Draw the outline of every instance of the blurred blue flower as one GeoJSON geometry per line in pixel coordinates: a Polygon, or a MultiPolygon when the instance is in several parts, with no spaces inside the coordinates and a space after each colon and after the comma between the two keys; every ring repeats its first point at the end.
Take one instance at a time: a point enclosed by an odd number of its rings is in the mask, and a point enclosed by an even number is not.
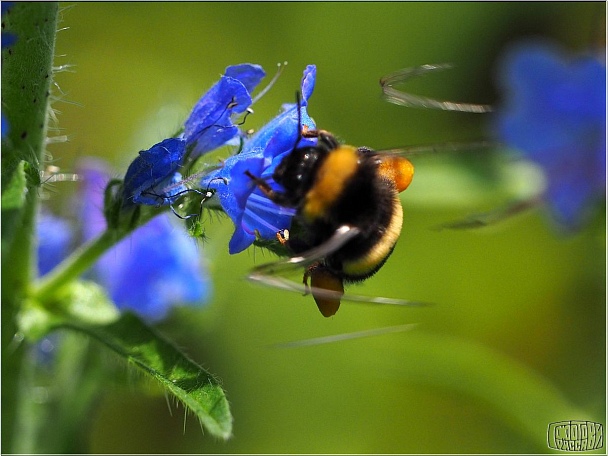
{"type": "MultiPolygon", "coordinates": [[[[12,45],[18,40],[15,34],[6,32],[1,32],[1,48],[3,49],[12,45]]],[[[5,138],[8,133],[10,129],[10,125],[3,112],[1,115],[1,137],[5,138]]],[[[1,14],[2,16],[13,6],[14,2],[1,1],[1,14]]]]}
{"type": "Polygon", "coordinates": [[[10,129],[9,123],[3,113],[1,115],[1,137],[4,138],[8,133],[10,129]]]}
{"type": "MultiPolygon", "coordinates": [[[[201,187],[214,189],[224,210],[235,224],[235,231],[229,243],[229,252],[232,254],[240,252],[250,246],[258,235],[265,239],[275,239],[278,231],[289,228],[295,209],[278,206],[267,198],[245,173],[247,171],[266,180],[273,189],[281,190],[280,186],[272,180],[272,174],[284,156],[291,152],[295,145],[302,126],[315,130],[315,125],[307,112],[308,100],[314,89],[316,74],[316,67],[310,64],[304,71],[301,85],[302,99],[299,112],[297,103],[283,106],[283,112],[272,120],[246,141],[241,152],[228,158],[224,163],[222,168],[205,176],[201,182],[201,187]]],[[[298,148],[316,144],[316,139],[302,138],[298,143],[298,148]]]]}
{"type": "Polygon", "coordinates": [[[15,2],[13,1],[4,1],[0,2],[0,11],[3,16],[11,7],[12,7],[15,2]]]}
{"type": "Polygon", "coordinates": [[[527,158],[541,166],[546,175],[548,185],[544,196],[555,219],[564,227],[571,230],[580,227],[589,215],[595,202],[606,195],[606,64],[591,56],[581,56],[568,60],[553,46],[540,43],[524,43],[513,48],[504,57],[499,69],[500,82],[506,94],[503,109],[498,111],[496,129],[501,140],[508,145],[522,151],[527,158]]]}
{"type": "Polygon", "coordinates": [[[76,171],[81,183],[78,194],[75,197],[74,205],[77,209],[77,213],[80,219],[83,223],[79,228],[83,242],[87,242],[93,239],[103,232],[106,228],[106,220],[103,212],[104,202],[104,194],[111,172],[107,163],[103,160],[91,157],[86,157],[79,160],[76,171]]]}
{"type": "Polygon", "coordinates": [[[187,189],[182,182],[182,176],[180,172],[186,161],[191,162],[200,156],[223,145],[241,133],[238,126],[233,123],[234,118],[248,109],[252,102],[250,93],[266,74],[259,65],[242,64],[227,67],[225,73],[220,79],[196,104],[184,125],[184,133],[178,138],[169,138],[140,153],[128,168],[124,181],[123,198],[125,204],[167,205],[173,203],[176,196],[187,189]]]}
{"type": "Polygon", "coordinates": [[[12,33],[5,32],[1,34],[1,47],[4,48],[11,46],[17,41],[17,37],[16,35],[12,33]]]}
{"type": "Polygon", "coordinates": [[[152,219],[129,236],[121,241],[101,258],[95,268],[95,272],[100,281],[106,288],[117,307],[122,310],[131,310],[153,322],[164,318],[172,306],[181,304],[200,305],[209,298],[210,286],[206,274],[202,269],[198,250],[194,239],[190,238],[182,228],[175,227],[165,214],[152,219]]]}
{"type": "MultiPolygon", "coordinates": [[[[182,304],[201,305],[209,298],[210,284],[202,265],[195,243],[183,230],[172,225],[168,217],[159,215],[118,243],[101,257],[92,270],[87,273],[87,277],[105,287],[117,307],[122,310],[131,310],[149,321],[157,321],[165,317],[173,306],[182,304]]],[[[77,171],[84,183],[77,199],[82,203],[78,209],[81,223],[78,228],[84,241],[90,240],[102,232],[106,226],[102,211],[105,186],[110,178],[105,162],[90,159],[82,162],[77,171]]],[[[47,272],[68,254],[68,247],[75,236],[68,221],[44,215],[40,219],[38,227],[39,249],[39,270],[41,275],[47,272]]]]}
{"type": "Polygon", "coordinates": [[[55,216],[44,210],[40,212],[36,228],[37,232],[38,245],[37,250],[38,254],[37,261],[38,275],[42,276],[48,273],[66,257],[71,247],[74,235],[71,225],[67,220],[55,216]]]}
{"type": "MultiPolygon", "coordinates": [[[[16,42],[17,38],[15,34],[6,32],[1,32],[1,47],[3,48],[8,47],[12,45],[16,42]]],[[[1,15],[4,16],[14,4],[16,2],[10,1],[1,1],[1,15]]]]}

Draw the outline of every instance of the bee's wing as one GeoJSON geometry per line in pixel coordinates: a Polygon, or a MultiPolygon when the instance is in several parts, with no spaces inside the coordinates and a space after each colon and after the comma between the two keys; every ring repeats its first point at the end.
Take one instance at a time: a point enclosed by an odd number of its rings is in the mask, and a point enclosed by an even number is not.
{"type": "Polygon", "coordinates": [[[346,225],[342,225],[336,230],[332,237],[322,244],[307,251],[298,256],[292,257],[274,262],[261,265],[253,269],[249,276],[250,280],[256,280],[255,276],[279,273],[301,268],[309,265],[319,260],[336,251],[361,232],[358,228],[346,225]]]}
{"type": "Polygon", "coordinates": [[[437,231],[445,229],[473,229],[487,227],[498,223],[502,221],[541,204],[542,200],[539,196],[535,196],[526,200],[517,201],[506,206],[484,213],[471,215],[463,219],[444,223],[433,228],[437,231]]]}
{"type": "Polygon", "coordinates": [[[324,243],[298,256],[261,265],[253,269],[248,276],[249,280],[273,287],[303,294],[313,293],[315,298],[343,300],[377,304],[384,304],[414,306],[426,305],[427,303],[390,298],[353,295],[316,287],[309,287],[301,283],[297,283],[292,280],[276,275],[282,273],[305,267],[319,260],[336,251],[359,233],[359,228],[343,225],[324,243]]]}
{"type": "Polygon", "coordinates": [[[252,273],[248,277],[249,280],[260,283],[264,285],[288,291],[295,292],[302,294],[314,293],[315,297],[326,299],[340,299],[346,301],[374,304],[396,305],[403,306],[412,306],[416,307],[430,305],[430,303],[426,302],[407,300],[394,298],[365,296],[339,292],[315,287],[306,287],[303,283],[299,283],[284,277],[252,273]]]}
{"type": "Polygon", "coordinates": [[[347,333],[338,334],[308,339],[298,340],[274,345],[275,348],[293,348],[305,346],[311,346],[337,342],[381,335],[395,333],[399,333],[409,331],[414,329],[419,325],[416,323],[376,328],[347,333]]]}
{"type": "Polygon", "coordinates": [[[405,157],[419,156],[433,154],[439,154],[461,152],[488,149],[496,149],[500,147],[500,143],[481,140],[483,141],[463,142],[449,142],[416,146],[411,146],[373,151],[373,153],[380,155],[393,155],[405,157]]]}
{"type": "Polygon", "coordinates": [[[396,71],[385,76],[380,79],[380,83],[385,99],[394,104],[409,107],[416,107],[475,113],[484,113],[492,111],[492,107],[490,105],[445,101],[437,100],[423,96],[415,95],[395,89],[392,85],[404,82],[414,77],[420,76],[433,71],[439,71],[452,68],[451,64],[429,64],[416,67],[405,68],[396,71]]]}

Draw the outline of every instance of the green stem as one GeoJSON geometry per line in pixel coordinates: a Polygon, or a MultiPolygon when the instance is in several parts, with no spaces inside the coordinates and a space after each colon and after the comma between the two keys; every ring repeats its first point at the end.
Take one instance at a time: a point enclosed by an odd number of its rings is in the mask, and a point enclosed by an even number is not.
{"type": "Polygon", "coordinates": [[[57,2],[16,2],[2,18],[3,32],[13,33],[17,38],[17,43],[2,51],[2,112],[9,124],[9,133],[2,141],[2,196],[8,184],[21,180],[15,178],[18,173],[25,173],[26,177],[20,190],[25,197],[22,203],[2,211],[2,437],[2,452],[12,452],[18,435],[15,425],[18,406],[18,386],[24,348],[14,344],[14,337],[17,333],[16,316],[33,273],[33,266],[36,260],[34,238],[34,231],[38,201],[39,168],[43,160],[47,130],[47,119],[58,9],[57,2]]]}
{"type": "Polygon", "coordinates": [[[97,238],[88,243],[83,245],[75,252],[50,273],[43,277],[34,288],[30,294],[34,298],[40,302],[46,302],[65,285],[69,284],[72,280],[78,277],[84,272],[106,251],[113,245],[125,236],[126,232],[120,234],[114,230],[109,230],[104,232],[97,238]]]}
{"type": "MultiPolygon", "coordinates": [[[[143,225],[155,216],[166,210],[164,207],[156,208],[149,207],[141,210],[136,225],[114,229],[107,229],[98,237],[83,245],[79,248],[51,272],[43,277],[38,283],[34,285],[30,291],[29,296],[41,303],[45,304],[49,304],[52,299],[62,288],[78,277],[92,266],[107,250],[120,241],[132,232],[138,227],[143,225]]],[[[128,219],[129,214],[125,212],[124,216],[128,219]]]]}
{"type": "Polygon", "coordinates": [[[53,351],[53,361],[46,363],[42,362],[34,356],[27,356],[24,361],[20,383],[23,402],[20,406],[20,413],[18,423],[20,437],[15,445],[15,452],[25,454],[59,454],[78,453],[83,454],[88,450],[87,433],[83,432],[91,420],[90,408],[100,395],[105,381],[99,347],[91,345],[89,339],[73,332],[67,331],[57,335],[53,342],[57,346],[53,351]]]}

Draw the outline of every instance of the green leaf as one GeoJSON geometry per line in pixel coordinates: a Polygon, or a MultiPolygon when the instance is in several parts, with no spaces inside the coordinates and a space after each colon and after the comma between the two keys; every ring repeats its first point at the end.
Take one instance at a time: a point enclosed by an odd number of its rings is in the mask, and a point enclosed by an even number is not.
{"type": "Polygon", "coordinates": [[[103,287],[93,282],[87,281],[74,281],[59,294],[60,298],[63,302],[62,311],[66,313],[73,319],[91,324],[108,324],[116,321],[120,318],[120,313],[107,295],[103,287]]]}
{"type": "Polygon", "coordinates": [[[142,322],[139,318],[131,314],[125,314],[118,320],[109,324],[88,324],[81,321],[71,320],[64,325],[85,333],[97,339],[126,360],[139,368],[156,380],[191,410],[210,433],[216,437],[226,439],[230,437],[232,432],[232,418],[224,391],[215,377],[184,354],[175,346],[156,331],[142,322]]]}
{"type": "Polygon", "coordinates": [[[105,324],[117,321],[120,315],[102,287],[91,281],[74,281],[64,286],[51,303],[44,305],[34,298],[25,301],[17,316],[18,325],[19,329],[28,340],[35,342],[57,327],[63,325],[66,320],[77,320],[84,323],[97,324],[105,324]]]}
{"type": "Polygon", "coordinates": [[[232,418],[224,391],[215,377],[184,354],[175,346],[154,329],[148,326],[133,314],[120,315],[101,287],[93,282],[81,281],[74,281],[58,289],[52,296],[52,300],[43,306],[35,296],[27,301],[18,316],[19,330],[31,341],[37,340],[55,329],[64,328],[76,330],[96,339],[126,360],[153,378],[174,395],[193,412],[209,432],[216,437],[226,439],[230,437],[232,432],[232,418]]]}

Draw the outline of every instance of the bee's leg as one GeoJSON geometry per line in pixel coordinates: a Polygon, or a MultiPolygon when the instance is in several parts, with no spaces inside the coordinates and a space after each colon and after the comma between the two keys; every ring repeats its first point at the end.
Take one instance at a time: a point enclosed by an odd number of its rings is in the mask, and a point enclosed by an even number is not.
{"type": "Polygon", "coordinates": [[[300,255],[270,263],[264,264],[256,267],[250,275],[250,277],[262,274],[273,274],[305,267],[322,259],[340,248],[349,241],[360,233],[359,228],[343,225],[337,229],[333,235],[326,241],[320,245],[300,254],[300,255]]]}
{"type": "Polygon", "coordinates": [[[325,130],[308,129],[306,126],[302,126],[301,135],[304,138],[318,138],[318,145],[322,145],[327,151],[337,148],[339,144],[338,140],[329,132],[325,130]]]}
{"type": "Polygon", "coordinates": [[[310,288],[308,282],[308,280],[311,274],[311,269],[313,269],[314,268],[316,264],[313,264],[306,269],[303,276],[303,282],[305,289],[304,295],[306,296],[306,295],[310,294],[310,288]]]}
{"type": "MultiPolygon", "coordinates": [[[[335,233],[324,243],[303,253],[298,256],[258,266],[248,276],[249,280],[260,282],[266,285],[291,291],[302,292],[306,294],[312,293],[317,305],[324,316],[330,316],[336,313],[340,304],[340,299],[344,293],[342,279],[323,264],[322,259],[340,248],[361,232],[358,228],[345,225],[337,229],[335,233]],[[300,268],[306,267],[302,284],[300,285],[286,278],[278,276],[278,274],[300,268]],[[308,278],[311,278],[311,287],[308,286],[308,278]]],[[[284,232],[283,239],[287,242],[284,232]]]]}
{"type": "Polygon", "coordinates": [[[262,179],[253,175],[250,171],[246,170],[245,173],[258,187],[265,195],[269,196],[275,193],[264,179],[262,179]]]}
{"type": "MultiPolygon", "coordinates": [[[[408,306],[418,306],[427,304],[420,302],[389,298],[352,295],[344,295],[342,279],[322,264],[323,259],[340,248],[360,233],[359,229],[344,224],[324,243],[297,256],[258,266],[247,276],[249,280],[280,289],[306,294],[312,293],[318,306],[320,301],[322,306],[333,301],[336,312],[338,310],[336,305],[342,298],[352,301],[379,304],[384,304],[408,306]],[[280,275],[300,268],[306,268],[304,275],[303,283],[298,283],[280,275]],[[312,280],[309,287],[307,283],[309,277],[312,280]]],[[[324,310],[319,309],[325,315],[324,310]]],[[[328,304],[327,309],[331,309],[328,304]]]]}
{"type": "Polygon", "coordinates": [[[320,267],[321,263],[320,262],[316,262],[307,267],[304,273],[303,278],[303,282],[305,289],[304,295],[308,295],[311,291],[308,282],[309,279],[315,270],[320,267]]]}
{"type": "Polygon", "coordinates": [[[246,170],[245,173],[256,185],[262,192],[268,198],[275,203],[279,205],[289,207],[293,207],[292,205],[284,193],[278,192],[272,189],[265,180],[260,178],[253,175],[250,171],[246,170]]]}
{"type": "Polygon", "coordinates": [[[287,228],[276,233],[277,240],[278,240],[281,245],[285,246],[288,244],[289,238],[289,231],[287,228]]]}

